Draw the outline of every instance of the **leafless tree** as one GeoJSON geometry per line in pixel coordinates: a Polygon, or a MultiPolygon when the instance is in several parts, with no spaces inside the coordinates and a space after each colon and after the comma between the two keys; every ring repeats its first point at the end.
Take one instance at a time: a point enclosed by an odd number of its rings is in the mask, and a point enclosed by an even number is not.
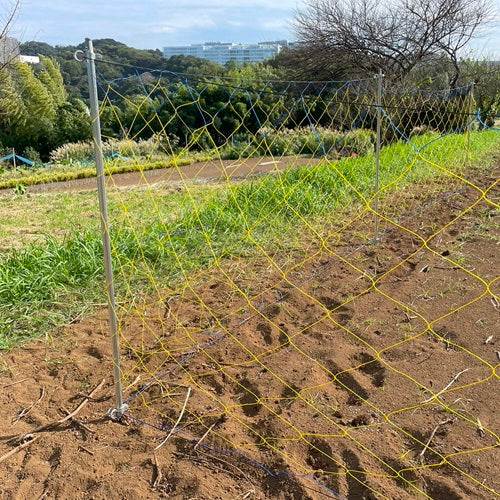
{"type": "Polygon", "coordinates": [[[316,66],[323,72],[327,64],[335,74],[345,67],[352,73],[376,72],[380,67],[389,75],[396,79],[403,79],[416,67],[433,59],[442,60],[443,54],[450,65],[449,85],[453,86],[458,80],[460,68],[459,63],[460,52],[492,17],[490,0],[307,0],[305,7],[297,13],[294,26],[299,44],[297,56],[311,67],[316,66]]]}
{"type": "Polygon", "coordinates": [[[10,43],[12,39],[9,36],[10,31],[15,21],[20,5],[20,0],[9,2],[5,2],[0,8],[0,70],[8,64],[15,55],[17,44],[10,43]]]}

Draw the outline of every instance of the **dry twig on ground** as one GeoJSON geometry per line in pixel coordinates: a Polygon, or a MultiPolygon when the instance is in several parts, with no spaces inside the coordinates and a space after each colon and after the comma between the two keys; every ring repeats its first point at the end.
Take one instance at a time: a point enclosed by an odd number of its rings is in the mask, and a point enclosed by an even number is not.
{"type": "Polygon", "coordinates": [[[29,440],[18,445],[18,446],[11,450],[7,453],[0,457],[0,463],[4,461],[8,458],[24,448],[28,446],[34,442],[40,437],[36,436],[29,440]]]}
{"type": "Polygon", "coordinates": [[[103,379],[85,398],[79,405],[76,409],[69,413],[63,418],[44,425],[38,427],[31,431],[30,433],[17,435],[11,438],[8,442],[23,442],[34,434],[51,430],[59,426],[65,422],[71,419],[82,410],[85,405],[93,398],[94,394],[100,390],[106,381],[103,379]]]}
{"type": "Polygon", "coordinates": [[[158,449],[165,444],[172,434],[178,425],[182,418],[184,414],[188,400],[190,396],[191,392],[191,387],[188,387],[186,397],[182,409],[178,418],[176,422],[166,437],[155,449],[156,450],[158,449]]]}
{"type": "Polygon", "coordinates": [[[158,460],[158,459],[155,453],[153,453],[154,460],[153,463],[153,473],[151,485],[151,488],[154,489],[159,485],[162,479],[162,475],[158,460]]]}
{"type": "Polygon", "coordinates": [[[442,390],[435,394],[433,396],[422,402],[422,404],[428,403],[442,394],[453,385],[463,373],[469,371],[469,368],[466,368],[455,375],[453,378],[442,390]]]}
{"type": "Polygon", "coordinates": [[[440,426],[450,423],[454,421],[452,418],[441,421],[441,422],[438,423],[431,433],[431,434],[423,449],[422,450],[419,455],[420,461],[423,462],[424,455],[427,450],[429,447],[436,433],[440,426]]]}
{"type": "Polygon", "coordinates": [[[37,400],[33,403],[17,412],[17,416],[13,419],[11,426],[13,426],[20,420],[28,415],[33,409],[43,398],[45,394],[44,388],[42,386],[40,389],[40,394],[37,400]]]}

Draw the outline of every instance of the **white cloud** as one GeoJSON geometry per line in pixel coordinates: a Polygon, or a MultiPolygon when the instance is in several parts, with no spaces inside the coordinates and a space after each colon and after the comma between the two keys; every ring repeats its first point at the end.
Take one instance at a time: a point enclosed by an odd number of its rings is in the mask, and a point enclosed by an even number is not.
{"type": "MultiPolygon", "coordinates": [[[[271,39],[293,38],[290,27],[296,9],[304,5],[304,0],[240,0],[236,3],[225,0],[108,0],[104,2],[100,0],[22,0],[21,7],[13,33],[24,41],[33,39],[59,45],[80,44],[87,36],[97,38],[112,38],[139,48],[158,48],[168,45],[195,43],[212,40],[243,42],[254,42],[271,39]]],[[[487,37],[474,42],[473,47],[487,54],[493,53],[500,59],[500,24],[495,24],[487,37]]],[[[500,7],[500,0],[493,0],[495,7],[500,7]]]]}
{"type": "Polygon", "coordinates": [[[282,18],[280,19],[269,19],[263,20],[258,23],[261,28],[267,30],[274,30],[281,29],[279,30],[287,29],[291,23],[292,20],[288,18],[282,18]]]}
{"type": "Polygon", "coordinates": [[[202,29],[216,27],[217,23],[215,19],[207,14],[204,14],[196,17],[176,14],[178,15],[169,16],[168,21],[152,25],[151,30],[155,33],[174,33],[179,31],[196,29],[198,28],[202,29]]]}
{"type": "Polygon", "coordinates": [[[109,0],[105,2],[94,0],[75,1],[65,0],[23,0],[16,28],[23,33],[22,40],[34,39],[60,45],[80,43],[86,37],[110,37],[141,48],[154,48],[169,44],[196,42],[214,39],[233,41],[258,41],[262,38],[274,37],[281,38],[288,36],[286,22],[296,5],[298,0],[282,0],[278,2],[270,0],[241,0],[236,3],[225,0],[177,0],[173,3],[162,0],[145,0],[141,2],[134,0],[109,0]]]}

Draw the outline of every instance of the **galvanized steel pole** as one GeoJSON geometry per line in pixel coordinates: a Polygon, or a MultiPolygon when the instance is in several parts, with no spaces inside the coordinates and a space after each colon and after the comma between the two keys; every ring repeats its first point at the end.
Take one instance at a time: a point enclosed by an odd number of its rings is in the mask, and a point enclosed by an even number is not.
{"type": "Polygon", "coordinates": [[[466,158],[466,166],[470,166],[470,141],[471,131],[473,124],[472,117],[474,113],[474,89],[475,83],[474,81],[470,83],[469,98],[469,104],[468,115],[469,123],[467,127],[467,135],[466,158]]]}
{"type": "Polygon", "coordinates": [[[90,109],[94,146],[98,194],[101,223],[101,231],[103,247],[107,298],[114,364],[113,369],[115,389],[115,408],[110,411],[109,415],[114,419],[119,419],[127,407],[123,402],[121,380],[120,357],[118,339],[118,326],[115,305],[111,250],[109,231],[103,156],[99,111],[95,64],[95,55],[92,40],[87,37],[84,58],[86,62],[89,85],[90,109]]]}
{"type": "Polygon", "coordinates": [[[375,177],[374,188],[375,192],[373,208],[375,215],[375,219],[374,240],[378,242],[379,236],[379,218],[378,214],[379,198],[379,178],[380,160],[381,138],[381,118],[382,96],[382,86],[383,74],[381,68],[376,78],[377,78],[376,114],[377,118],[376,129],[376,138],[375,161],[375,177]]]}

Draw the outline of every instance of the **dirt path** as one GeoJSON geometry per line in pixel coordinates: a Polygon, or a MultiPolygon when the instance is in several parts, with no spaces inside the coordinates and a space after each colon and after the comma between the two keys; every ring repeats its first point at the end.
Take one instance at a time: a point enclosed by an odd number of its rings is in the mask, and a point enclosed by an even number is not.
{"type": "MultiPolygon", "coordinates": [[[[220,178],[241,179],[251,175],[302,165],[312,165],[317,163],[318,159],[290,157],[275,159],[267,157],[233,160],[214,160],[206,162],[199,162],[175,168],[166,168],[150,170],[143,172],[133,172],[113,175],[108,178],[108,185],[116,187],[137,186],[162,182],[176,182],[188,179],[215,179],[220,178]]],[[[55,191],[63,191],[93,189],[97,186],[95,177],[83,179],[34,185],[28,187],[28,192],[33,193],[55,191]]],[[[5,193],[13,190],[4,190],[5,193]]]]}

